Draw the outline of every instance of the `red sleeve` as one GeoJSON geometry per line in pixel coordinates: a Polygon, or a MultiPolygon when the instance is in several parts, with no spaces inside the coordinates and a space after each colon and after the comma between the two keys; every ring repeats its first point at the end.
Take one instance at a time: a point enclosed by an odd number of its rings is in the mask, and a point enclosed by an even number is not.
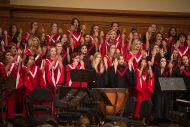
{"type": "Polygon", "coordinates": [[[4,65],[0,63],[0,76],[6,76],[6,73],[4,65]]]}
{"type": "Polygon", "coordinates": [[[70,71],[71,69],[68,65],[66,68],[66,84],[64,85],[69,86],[70,78],[70,71]]]}
{"type": "Polygon", "coordinates": [[[46,88],[45,78],[44,80],[42,72],[39,67],[38,68],[38,72],[37,72],[39,80],[39,83],[40,87],[46,88]]]}
{"type": "Polygon", "coordinates": [[[26,68],[24,68],[26,67],[22,68],[21,74],[22,72],[22,78],[23,86],[30,91],[34,90],[33,89],[31,82],[28,76],[26,68]]]}
{"type": "Polygon", "coordinates": [[[107,48],[105,47],[107,47],[105,41],[102,45],[101,43],[100,51],[103,57],[104,56],[105,56],[107,52],[107,48]]]}
{"type": "Polygon", "coordinates": [[[138,92],[143,93],[142,84],[142,80],[140,76],[139,77],[139,72],[136,71],[136,77],[137,83],[136,81],[137,85],[136,83],[136,88],[135,88],[138,92]]]}
{"type": "Polygon", "coordinates": [[[53,85],[52,77],[51,73],[50,64],[46,59],[45,72],[45,76],[46,80],[49,84],[53,85]]]}
{"type": "Polygon", "coordinates": [[[58,67],[59,71],[58,69],[59,72],[58,73],[56,85],[62,84],[64,81],[64,65],[62,68],[58,67]]]}

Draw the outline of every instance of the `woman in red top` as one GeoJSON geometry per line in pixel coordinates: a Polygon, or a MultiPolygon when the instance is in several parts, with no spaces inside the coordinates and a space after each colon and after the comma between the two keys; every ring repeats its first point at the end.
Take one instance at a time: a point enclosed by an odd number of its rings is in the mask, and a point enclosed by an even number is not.
{"type": "Polygon", "coordinates": [[[56,42],[58,42],[60,38],[60,35],[58,33],[58,25],[56,23],[52,23],[50,27],[51,29],[51,33],[46,35],[46,39],[48,47],[51,46],[55,46],[56,42]]]}
{"type": "Polygon", "coordinates": [[[142,59],[139,63],[139,67],[136,70],[136,88],[135,86],[136,94],[136,100],[137,98],[136,105],[134,115],[135,118],[140,118],[139,112],[140,110],[141,103],[145,100],[151,100],[151,96],[154,92],[154,76],[152,70],[152,68],[150,63],[151,62],[147,63],[146,59],[142,59]]]}
{"type": "Polygon", "coordinates": [[[42,53],[40,45],[40,40],[36,37],[34,37],[30,39],[28,43],[28,47],[25,51],[25,55],[28,56],[28,55],[32,55],[37,56],[35,58],[35,62],[36,66],[40,67],[41,69],[42,63],[42,53]]]}
{"type": "MultiPolygon", "coordinates": [[[[4,52],[3,56],[3,60],[5,67],[6,72],[6,76],[12,76],[16,77],[16,85],[15,87],[18,91],[19,87],[20,89],[22,85],[22,81],[20,77],[20,65],[16,65],[14,62],[14,59],[16,59],[12,57],[10,53],[11,52],[4,52]]],[[[7,103],[8,107],[8,117],[9,119],[13,119],[15,116],[15,104],[18,99],[16,100],[15,96],[15,92],[10,96],[9,95],[7,103]]],[[[5,91],[5,95],[6,94],[10,92],[10,89],[6,89],[5,91]]]]}
{"type": "Polygon", "coordinates": [[[84,64],[84,63],[81,59],[80,61],[80,57],[79,54],[75,53],[73,53],[72,56],[72,60],[73,62],[72,63],[67,65],[66,70],[66,84],[64,85],[71,87],[87,87],[87,83],[83,82],[72,82],[70,75],[70,71],[74,69],[85,69],[84,64]]]}
{"type": "Polygon", "coordinates": [[[138,68],[139,63],[141,59],[146,57],[146,53],[145,51],[145,55],[144,57],[143,52],[144,50],[141,49],[142,45],[141,41],[137,40],[134,40],[132,46],[131,45],[131,49],[126,55],[126,62],[127,64],[129,60],[134,56],[133,62],[135,70],[137,68],[138,68]]]}
{"type": "Polygon", "coordinates": [[[186,34],[182,33],[181,32],[178,36],[178,40],[179,39],[175,44],[174,46],[173,44],[173,49],[171,50],[176,49],[177,50],[180,56],[180,60],[184,54],[185,55],[189,56],[190,52],[190,50],[187,44],[186,39],[187,39],[186,34]]]}
{"type": "Polygon", "coordinates": [[[38,22],[34,21],[36,22],[31,22],[31,26],[30,24],[31,28],[30,31],[25,33],[24,34],[22,40],[23,44],[26,46],[27,46],[28,40],[33,37],[36,36],[38,36],[38,22]]]}
{"type": "Polygon", "coordinates": [[[104,64],[106,68],[106,69],[113,65],[114,56],[116,51],[116,46],[113,44],[112,44],[108,47],[108,51],[107,56],[106,54],[103,58],[104,64]]]}
{"type": "Polygon", "coordinates": [[[81,45],[81,37],[82,39],[84,32],[83,34],[84,30],[81,30],[80,26],[80,22],[79,19],[75,18],[73,18],[71,22],[71,25],[70,30],[67,30],[66,33],[68,36],[71,43],[73,43],[74,49],[75,49],[79,48],[77,47],[81,45]]]}
{"type": "Polygon", "coordinates": [[[57,49],[55,47],[51,47],[49,50],[49,58],[45,59],[45,75],[47,87],[51,89],[54,94],[55,87],[56,89],[57,87],[57,85],[61,85],[64,81],[64,67],[62,63],[62,58],[57,56],[57,49]]]}

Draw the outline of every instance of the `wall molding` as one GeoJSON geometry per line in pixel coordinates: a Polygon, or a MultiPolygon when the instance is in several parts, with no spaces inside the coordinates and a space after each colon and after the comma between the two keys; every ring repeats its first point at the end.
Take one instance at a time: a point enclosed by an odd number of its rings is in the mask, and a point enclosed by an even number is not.
{"type": "Polygon", "coordinates": [[[5,27],[12,23],[18,24],[19,26],[24,28],[24,30],[28,30],[27,26],[31,21],[38,21],[41,27],[49,28],[50,23],[55,22],[63,26],[63,28],[68,28],[68,24],[69,25],[72,18],[75,17],[79,18],[81,22],[91,26],[94,24],[97,24],[101,26],[103,30],[105,30],[109,27],[111,22],[115,21],[119,22],[121,27],[128,27],[130,30],[130,27],[138,27],[141,31],[145,31],[145,30],[149,24],[154,23],[159,25],[157,26],[163,26],[167,28],[171,26],[176,26],[179,30],[180,31],[185,30],[186,32],[189,27],[190,29],[190,13],[175,12],[166,12],[144,11],[135,11],[119,10],[115,10],[93,9],[75,8],[55,7],[33,6],[13,5],[0,5],[0,17],[3,21],[2,26],[4,23],[5,27]],[[4,22],[8,21],[8,23],[4,22]],[[24,23],[26,23],[26,25],[23,24],[24,23]]]}

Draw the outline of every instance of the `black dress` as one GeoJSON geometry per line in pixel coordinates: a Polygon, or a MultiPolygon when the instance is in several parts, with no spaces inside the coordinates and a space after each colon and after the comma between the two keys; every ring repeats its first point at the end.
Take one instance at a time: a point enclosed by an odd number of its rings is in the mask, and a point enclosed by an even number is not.
{"type": "Polygon", "coordinates": [[[135,75],[130,73],[134,73],[134,71],[130,72],[130,70],[126,67],[122,66],[118,66],[116,72],[115,71],[114,66],[111,66],[108,70],[108,85],[109,83],[108,87],[113,88],[127,88],[127,90],[129,86],[133,88],[134,88],[136,84],[135,81],[136,81],[134,76],[135,75]]]}
{"type": "Polygon", "coordinates": [[[154,89],[155,93],[153,99],[155,114],[155,118],[158,119],[167,119],[168,112],[172,110],[172,97],[170,92],[168,91],[162,91],[160,85],[158,78],[161,77],[165,77],[163,78],[170,77],[169,69],[166,68],[162,74],[161,75],[161,71],[160,68],[156,67],[152,70],[154,71],[155,79],[155,85],[154,89]]]}

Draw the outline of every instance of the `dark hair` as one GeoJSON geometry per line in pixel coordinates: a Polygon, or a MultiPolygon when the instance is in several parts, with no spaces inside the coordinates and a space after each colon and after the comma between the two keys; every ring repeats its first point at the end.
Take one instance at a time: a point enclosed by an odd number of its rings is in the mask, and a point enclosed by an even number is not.
{"type": "Polygon", "coordinates": [[[34,57],[34,55],[27,55],[24,61],[24,66],[26,66],[28,62],[30,57],[34,57]]]}
{"type": "MultiPolygon", "coordinates": [[[[117,24],[119,27],[119,23],[117,22],[112,22],[111,25],[112,28],[114,24],[117,24]]],[[[117,30],[116,33],[119,34],[120,34],[120,30],[117,30]]]]}
{"type": "Polygon", "coordinates": [[[175,29],[176,33],[177,36],[177,29],[174,27],[170,27],[168,33],[168,37],[172,36],[171,35],[171,30],[174,29],[175,29]]]}
{"type": "Polygon", "coordinates": [[[187,35],[184,33],[179,33],[178,36],[178,41],[182,35],[183,36],[187,39],[187,35]]]}
{"type": "Polygon", "coordinates": [[[77,32],[79,35],[81,31],[80,28],[80,22],[78,18],[73,18],[71,22],[71,25],[74,25],[74,21],[77,20],[78,21],[78,25],[77,32]]]}
{"type": "Polygon", "coordinates": [[[50,27],[51,29],[53,25],[56,24],[57,26],[57,23],[51,23],[50,27]]]}
{"type": "Polygon", "coordinates": [[[75,52],[72,54],[72,59],[76,58],[74,57],[81,55],[79,53],[75,52]]]}
{"type": "Polygon", "coordinates": [[[32,30],[32,25],[35,23],[39,23],[37,21],[32,21],[34,22],[31,22],[30,27],[32,30]]]}
{"type": "Polygon", "coordinates": [[[137,29],[133,27],[132,29],[131,27],[131,32],[135,33],[136,31],[137,33],[137,29]]]}
{"type": "Polygon", "coordinates": [[[15,26],[16,26],[17,30],[16,35],[18,33],[18,29],[16,24],[12,24],[9,28],[9,35],[12,36],[12,27],[15,26]]]}
{"type": "Polygon", "coordinates": [[[2,61],[5,65],[5,60],[6,58],[5,57],[7,53],[11,53],[9,51],[5,51],[4,53],[3,51],[2,57],[2,61]]]}
{"type": "MultiPolygon", "coordinates": [[[[161,64],[161,59],[165,59],[167,64],[167,58],[165,57],[160,57],[159,68],[161,64]]],[[[165,66],[165,68],[166,68],[166,67],[165,66]]]]}
{"type": "Polygon", "coordinates": [[[100,27],[97,25],[93,25],[90,32],[90,35],[93,35],[94,33],[94,27],[96,26],[100,27]]]}
{"type": "MultiPolygon", "coordinates": [[[[146,71],[146,81],[148,81],[148,78],[150,74],[148,72],[148,67],[147,65],[145,69],[146,71]]],[[[142,58],[139,62],[138,68],[139,70],[141,68],[141,64],[143,60],[147,61],[147,59],[146,58],[142,58]]]]}

